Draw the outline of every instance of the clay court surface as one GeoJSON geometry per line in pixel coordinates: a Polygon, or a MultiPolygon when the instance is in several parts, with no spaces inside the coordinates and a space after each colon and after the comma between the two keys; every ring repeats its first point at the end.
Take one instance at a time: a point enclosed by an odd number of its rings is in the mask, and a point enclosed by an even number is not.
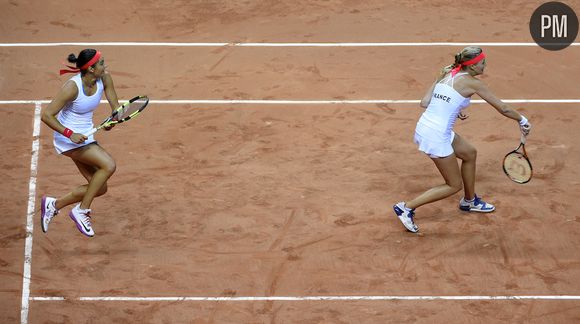
{"type": "MultiPolygon", "coordinates": [[[[513,103],[534,125],[527,147],[536,175],[526,186],[510,182],[501,169],[501,158],[518,144],[518,127],[486,104],[474,103],[468,108],[469,119],[456,123],[456,131],[478,148],[477,193],[496,205],[497,210],[491,215],[467,214],[456,209],[460,194],[418,209],[416,218],[423,236],[407,233],[391,211],[392,204],[410,198],[443,181],[432,162],[418,151],[412,141],[414,126],[422,111],[417,103],[298,103],[302,100],[419,100],[441,66],[446,65],[463,46],[422,46],[300,47],[71,45],[61,46],[0,47],[0,111],[1,167],[0,206],[0,323],[349,323],[572,323],[580,321],[580,209],[576,203],[580,194],[579,108],[577,101],[559,103],[513,103]],[[41,124],[39,137],[34,136],[35,119],[68,77],[57,74],[66,56],[87,47],[101,49],[121,100],[145,93],[155,100],[137,120],[96,135],[99,143],[115,157],[118,169],[109,182],[109,192],[92,203],[95,238],[83,237],[68,217],[69,207],[54,219],[47,234],[41,232],[38,212],[41,194],[61,196],[84,181],[71,160],[54,152],[50,128],[41,124]],[[259,103],[173,103],[169,100],[262,99],[259,103]],[[476,296],[567,296],[571,298],[487,299],[476,296]],[[27,243],[27,222],[31,206],[33,226],[27,243]],[[308,297],[362,297],[310,301],[308,297]],[[438,299],[447,296],[461,296],[458,300],[438,299]],[[29,283],[23,274],[29,264],[29,283]],[[417,295],[431,298],[404,300],[417,295]]],[[[308,43],[381,42],[532,42],[527,21],[540,1],[485,1],[465,9],[464,4],[444,1],[198,1],[117,1],[105,4],[74,1],[5,1],[0,4],[0,43],[107,42],[308,43]]],[[[579,99],[580,46],[552,53],[535,46],[483,46],[489,59],[484,79],[501,99],[579,99]]],[[[104,104],[95,113],[96,122],[106,116],[109,106],[104,104]]],[[[566,1],[579,13],[579,1],[566,1]]]]}

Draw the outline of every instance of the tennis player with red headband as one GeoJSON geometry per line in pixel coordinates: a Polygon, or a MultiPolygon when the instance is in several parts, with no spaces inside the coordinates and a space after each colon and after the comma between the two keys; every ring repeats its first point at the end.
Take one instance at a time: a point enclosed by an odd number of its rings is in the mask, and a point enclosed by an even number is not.
{"type": "Polygon", "coordinates": [[[52,101],[42,112],[42,121],[54,130],[54,147],[58,153],[70,157],[88,183],[77,187],[71,192],[57,199],[52,197],[43,196],[41,204],[41,224],[43,232],[47,232],[49,224],[54,216],[64,207],[79,202],[71,211],[69,215],[83,235],[91,237],[95,235],[91,225],[90,205],[95,197],[103,195],[107,190],[107,181],[114,172],[116,167],[115,161],[94,139],[92,135],[88,137],[82,134],[89,132],[93,126],[92,118],[93,112],[99,104],[104,92],[109,104],[113,110],[119,106],[118,100],[111,75],[107,72],[103,57],[100,52],[93,49],[83,49],[77,57],[73,54],[68,55],[68,62],[76,64],[76,67],[66,65],[69,69],[60,70],[60,74],[71,73],[77,74],[65,82],[63,86],[52,101]]]}
{"type": "Polygon", "coordinates": [[[393,207],[396,214],[407,230],[418,233],[418,228],[414,221],[415,209],[423,205],[446,198],[464,188],[464,196],[459,203],[459,209],[464,211],[488,213],[495,210],[494,206],[484,201],[475,194],[475,180],[477,151],[467,140],[452,131],[457,118],[464,119],[468,117],[460,112],[470,104],[470,99],[475,93],[492,106],[501,114],[518,122],[521,132],[527,135],[532,128],[527,119],[497,98],[483,82],[475,77],[483,74],[486,64],[485,55],[481,48],[469,46],[455,56],[455,63],[442,69],[440,73],[421,101],[421,107],[426,108],[416,125],[414,140],[420,150],[430,157],[443,177],[445,183],[430,189],[412,200],[397,203],[393,207]],[[457,159],[463,160],[460,167],[457,159]]]}

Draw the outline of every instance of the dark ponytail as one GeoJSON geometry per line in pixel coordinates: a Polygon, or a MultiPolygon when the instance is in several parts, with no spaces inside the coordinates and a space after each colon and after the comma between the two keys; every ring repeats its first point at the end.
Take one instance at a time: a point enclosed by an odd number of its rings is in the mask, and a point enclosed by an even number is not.
{"type": "Polygon", "coordinates": [[[67,61],[71,63],[75,63],[76,67],[79,68],[83,66],[88,62],[96,55],[97,51],[94,49],[84,49],[79,53],[78,57],[73,54],[72,53],[68,55],[67,61]]]}

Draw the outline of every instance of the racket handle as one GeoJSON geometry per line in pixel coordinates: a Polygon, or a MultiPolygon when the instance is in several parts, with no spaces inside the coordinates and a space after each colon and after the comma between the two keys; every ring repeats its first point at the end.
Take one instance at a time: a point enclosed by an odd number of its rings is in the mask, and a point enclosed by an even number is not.
{"type": "Polygon", "coordinates": [[[524,144],[526,143],[526,134],[525,136],[522,132],[521,137],[521,143],[524,144]]]}
{"type": "Polygon", "coordinates": [[[87,133],[83,134],[84,135],[88,137],[92,135],[98,130],[97,128],[93,128],[92,130],[87,133]]]}

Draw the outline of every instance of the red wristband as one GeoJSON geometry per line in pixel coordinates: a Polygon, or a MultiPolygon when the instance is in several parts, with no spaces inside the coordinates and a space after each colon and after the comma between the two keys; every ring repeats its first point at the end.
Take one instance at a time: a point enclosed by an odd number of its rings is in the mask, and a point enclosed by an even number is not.
{"type": "Polygon", "coordinates": [[[73,133],[73,131],[68,128],[65,128],[63,132],[63,135],[68,138],[70,138],[73,133]]]}

